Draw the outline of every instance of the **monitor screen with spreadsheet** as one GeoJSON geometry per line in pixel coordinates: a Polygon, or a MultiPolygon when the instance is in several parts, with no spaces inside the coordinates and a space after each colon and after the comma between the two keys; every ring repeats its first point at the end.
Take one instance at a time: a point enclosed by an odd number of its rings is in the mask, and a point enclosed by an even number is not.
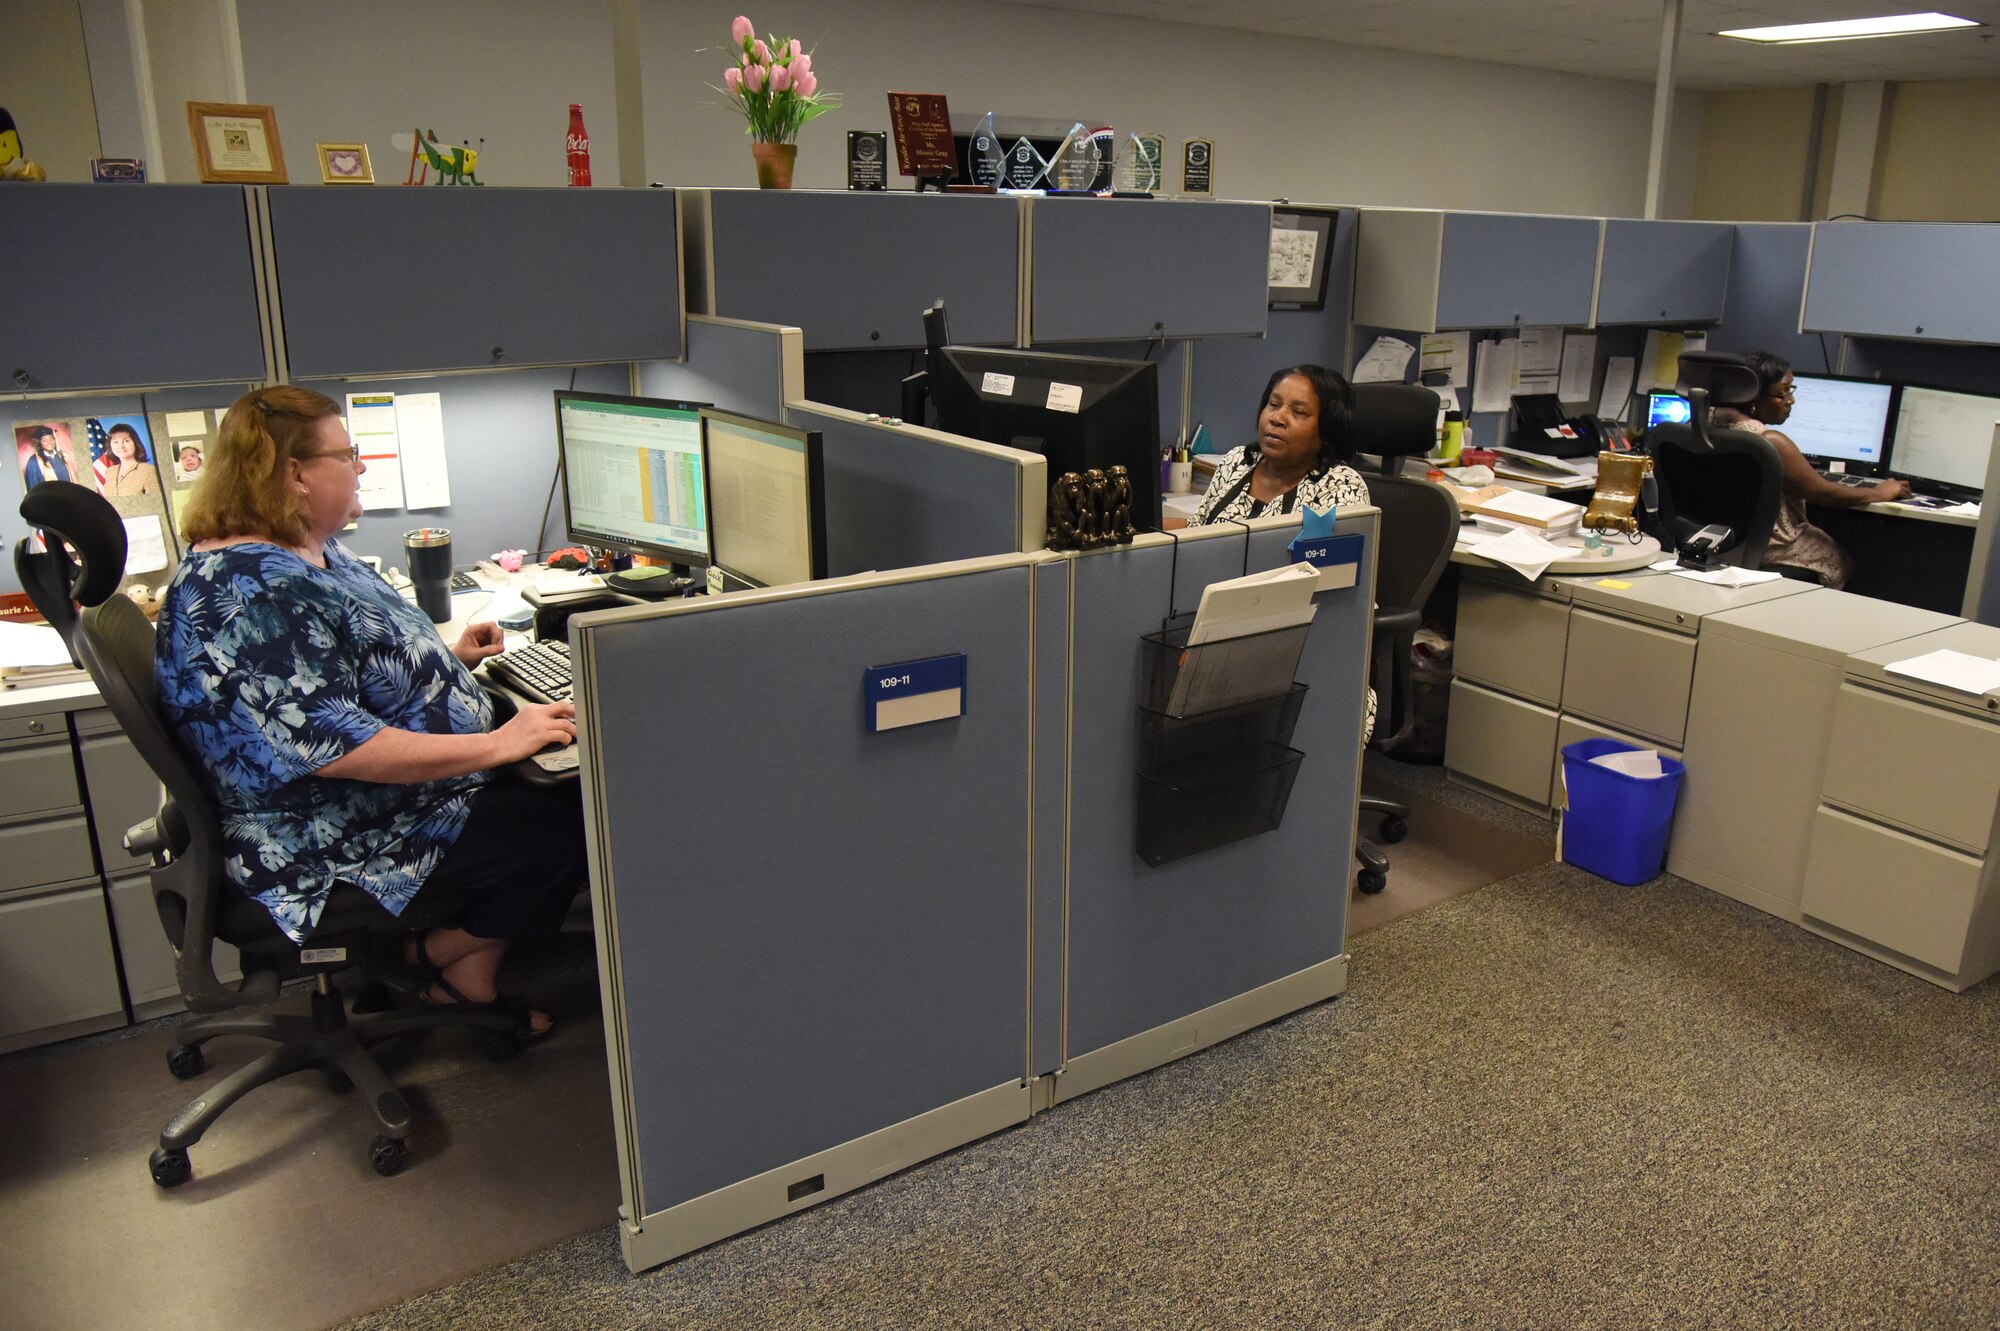
{"type": "Polygon", "coordinates": [[[1779,428],[1813,464],[1844,463],[1846,472],[1879,475],[1888,459],[1889,433],[1896,385],[1884,381],[1836,376],[1795,374],[1792,412],[1779,428]]]}
{"type": "Polygon", "coordinates": [[[569,539],[582,544],[610,547],[678,563],[708,563],[712,558],[708,470],[703,445],[702,404],[617,396],[560,391],[555,394],[563,498],[569,539]]]}
{"type": "Polygon", "coordinates": [[[702,411],[712,488],[713,566],[733,580],[725,586],[777,586],[827,577],[825,498],[820,434],[712,409],[702,411]]]}
{"type": "Polygon", "coordinates": [[[1955,498],[1976,499],[1982,494],[2000,411],[2000,398],[1905,384],[1901,391],[1892,450],[1892,474],[1910,481],[1913,488],[1955,498]]]}

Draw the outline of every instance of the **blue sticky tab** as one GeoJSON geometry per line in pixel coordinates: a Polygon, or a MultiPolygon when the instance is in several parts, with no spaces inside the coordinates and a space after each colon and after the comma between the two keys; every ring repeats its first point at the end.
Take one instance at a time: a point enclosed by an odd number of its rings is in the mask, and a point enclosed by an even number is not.
{"type": "Polygon", "coordinates": [[[867,729],[873,733],[964,715],[967,670],[965,654],[954,654],[910,662],[868,667],[863,677],[867,729]]]}
{"type": "Polygon", "coordinates": [[[1332,537],[1334,533],[1335,508],[1332,504],[1324,513],[1316,511],[1309,503],[1301,508],[1302,519],[1301,530],[1299,539],[1309,541],[1332,537]]]}

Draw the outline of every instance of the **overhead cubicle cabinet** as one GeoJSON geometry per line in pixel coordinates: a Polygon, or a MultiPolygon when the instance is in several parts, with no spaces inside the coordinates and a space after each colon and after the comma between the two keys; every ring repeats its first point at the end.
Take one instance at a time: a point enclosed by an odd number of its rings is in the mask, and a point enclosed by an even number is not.
{"type": "Polygon", "coordinates": [[[664,190],[447,188],[357,189],[269,187],[269,205],[288,372],[294,378],[679,358],[682,346],[679,249],[673,192],[664,190]]]}
{"type": "Polygon", "coordinates": [[[1357,250],[1354,319],[1355,324],[1411,331],[1541,325],[1586,326],[1591,324],[1603,219],[1399,209],[1362,209],[1357,250]]]}
{"type": "Polygon", "coordinates": [[[1966,224],[1831,222],[1814,224],[1801,331],[1970,343],[2000,343],[2000,307],[1992,298],[1992,274],[2000,269],[2000,226],[1966,224]]]}
{"type": "Polygon", "coordinates": [[[690,217],[693,302],[706,314],[800,327],[806,351],[907,348],[924,345],[922,311],[941,298],[947,303],[950,336],[955,342],[1013,346],[1017,339],[1022,227],[1026,204],[1015,198],[844,192],[714,190],[684,192],[690,217]]]}
{"type": "Polygon", "coordinates": [[[1109,341],[1266,333],[1269,286],[1268,258],[1271,209],[1266,204],[1044,197],[1031,203],[1029,261],[1031,273],[1030,340],[1036,343],[1109,341]]]}
{"type": "Polygon", "coordinates": [[[1597,324],[1714,323],[1722,319],[1733,254],[1735,227],[1727,223],[1626,219],[1605,220],[1595,320],[1597,324]]]}
{"type": "Polygon", "coordinates": [[[0,255],[5,257],[7,318],[0,322],[0,389],[28,392],[263,380],[267,375],[250,216],[241,186],[151,185],[136,189],[47,183],[0,189],[0,255]]]}

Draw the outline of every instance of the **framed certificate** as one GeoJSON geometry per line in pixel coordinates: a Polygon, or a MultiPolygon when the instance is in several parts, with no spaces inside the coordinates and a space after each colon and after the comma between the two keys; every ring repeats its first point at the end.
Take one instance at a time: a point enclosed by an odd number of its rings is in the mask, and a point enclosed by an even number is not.
{"type": "Polygon", "coordinates": [[[1268,306],[1316,310],[1323,307],[1336,214],[1330,211],[1274,207],[1272,211],[1268,274],[1268,306]]]}
{"type": "Polygon", "coordinates": [[[287,174],[274,113],[271,106],[188,102],[187,110],[200,181],[211,183],[287,183],[287,174]]]}

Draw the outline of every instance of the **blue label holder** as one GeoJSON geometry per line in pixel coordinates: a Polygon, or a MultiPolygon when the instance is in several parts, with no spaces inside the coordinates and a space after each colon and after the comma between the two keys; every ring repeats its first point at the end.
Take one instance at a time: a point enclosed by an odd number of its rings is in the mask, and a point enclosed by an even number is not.
{"type": "Polygon", "coordinates": [[[1364,535],[1356,533],[1342,536],[1298,537],[1290,543],[1289,552],[1293,561],[1312,564],[1320,570],[1319,592],[1356,586],[1363,549],[1364,535]]]}
{"type": "Polygon", "coordinates": [[[961,716],[965,711],[967,672],[967,657],[962,653],[867,668],[864,675],[865,718],[868,732],[875,733],[961,716]]]}

